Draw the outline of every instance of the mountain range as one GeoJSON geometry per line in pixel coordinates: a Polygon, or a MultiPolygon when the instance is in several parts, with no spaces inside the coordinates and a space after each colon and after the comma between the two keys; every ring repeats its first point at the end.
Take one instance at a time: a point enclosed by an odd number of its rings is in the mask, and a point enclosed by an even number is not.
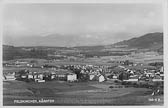
{"type": "MultiPolygon", "coordinates": [[[[112,48],[116,47],[118,48],[122,47],[123,49],[123,47],[129,49],[131,48],[144,49],[156,50],[163,51],[163,33],[157,32],[153,33],[149,33],[139,37],[133,38],[126,40],[121,41],[113,44],[105,45],[95,45],[91,46],[87,45],[81,46],[80,45],[73,48],[86,49],[101,49],[105,48],[109,47],[107,48],[112,48]]],[[[37,43],[39,47],[39,43],[40,41],[40,46],[45,46],[51,47],[50,44],[48,44],[46,45],[46,41],[52,44],[53,42],[57,42],[57,45],[59,42],[59,44],[63,43],[62,44],[68,43],[68,40],[64,38],[66,38],[66,37],[62,35],[61,36],[60,34],[59,39],[64,40],[62,39],[66,40],[64,42],[62,41],[57,41],[57,38],[53,36],[47,37],[41,37],[43,38],[36,37],[32,37],[34,41],[32,41],[32,39],[29,38],[28,40],[27,37],[25,41],[18,40],[21,41],[23,43],[28,43],[26,42],[31,41],[35,44],[32,46],[36,46],[37,43]]],[[[72,38],[68,38],[69,40],[69,41],[73,41],[73,42],[77,40],[78,40],[80,44],[81,41],[79,40],[83,38],[80,38],[82,37],[76,38],[72,36],[72,38]]],[[[87,40],[85,39],[81,40],[84,42],[85,40],[87,43],[87,40]]],[[[57,47],[56,45],[55,47],[57,47]]]]}
{"type": "MultiPolygon", "coordinates": [[[[41,49],[45,50],[49,48],[49,49],[53,49],[53,51],[60,49],[63,50],[78,50],[83,51],[90,54],[90,53],[97,54],[101,53],[105,54],[111,52],[122,51],[120,52],[126,51],[126,52],[130,50],[131,49],[136,49],[136,51],[140,52],[145,50],[146,51],[156,51],[160,53],[161,54],[163,54],[163,33],[159,33],[158,32],[154,33],[149,33],[139,37],[126,40],[118,42],[114,44],[106,45],[86,46],[67,47],[60,47],[54,46],[56,47],[50,46],[23,46],[17,47],[15,46],[3,45],[3,58],[4,60],[13,59],[17,57],[25,57],[26,54],[26,57],[32,56],[39,57],[39,54],[42,54],[42,53],[37,51],[38,52],[31,52],[33,51],[28,52],[23,50],[22,48],[28,48],[35,49],[33,48],[41,49]]],[[[42,57],[46,57],[46,55],[42,55],[42,57]]],[[[53,36],[53,40],[55,39],[53,36]]],[[[44,54],[46,54],[46,52],[43,53],[44,54]]],[[[47,38],[46,39],[47,41],[47,38]]]]}
{"type": "Polygon", "coordinates": [[[53,46],[66,47],[83,46],[90,46],[105,45],[114,44],[112,43],[118,42],[124,39],[133,38],[131,37],[135,36],[130,33],[122,32],[118,33],[102,32],[94,32],[92,33],[74,34],[61,34],[57,33],[53,34],[47,33],[49,34],[44,34],[32,36],[19,36],[5,35],[3,38],[3,43],[8,45],[19,46],[53,46]]]}
{"type": "Polygon", "coordinates": [[[149,33],[139,37],[133,38],[126,40],[121,41],[113,44],[107,45],[87,46],[81,46],[76,48],[85,49],[93,50],[98,49],[98,50],[105,49],[115,49],[113,48],[117,49],[116,48],[120,49],[118,48],[127,49],[144,49],[153,51],[157,51],[163,53],[163,33],[157,32],[153,33],[149,33]]]}

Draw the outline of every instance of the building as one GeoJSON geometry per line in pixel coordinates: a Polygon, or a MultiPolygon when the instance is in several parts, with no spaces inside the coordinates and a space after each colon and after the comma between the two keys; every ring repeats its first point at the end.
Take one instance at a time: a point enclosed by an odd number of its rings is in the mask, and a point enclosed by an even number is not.
{"type": "Polygon", "coordinates": [[[42,80],[44,75],[41,73],[39,75],[38,73],[38,78],[42,80]]]}
{"type": "Polygon", "coordinates": [[[129,78],[129,73],[123,72],[121,74],[120,72],[118,79],[121,80],[128,80],[129,78]]]}
{"type": "Polygon", "coordinates": [[[98,77],[99,81],[100,82],[101,82],[105,81],[105,77],[102,75],[101,75],[98,77]]]}
{"type": "Polygon", "coordinates": [[[164,80],[158,75],[157,75],[151,80],[154,82],[159,82],[164,80]]]}
{"type": "Polygon", "coordinates": [[[124,80],[122,81],[131,82],[137,82],[138,80],[138,78],[134,78],[132,79],[124,80]]]}
{"type": "Polygon", "coordinates": [[[95,80],[96,79],[96,75],[94,74],[89,74],[89,80],[95,80]]]}
{"type": "Polygon", "coordinates": [[[45,80],[39,79],[35,79],[35,82],[41,83],[39,82],[45,82],[45,80]]]}
{"type": "Polygon", "coordinates": [[[139,81],[139,76],[135,75],[133,75],[129,76],[129,79],[122,80],[124,81],[129,82],[135,82],[139,81]]]}
{"type": "Polygon", "coordinates": [[[34,75],[32,74],[28,74],[28,79],[34,79],[34,75]]]}
{"type": "Polygon", "coordinates": [[[119,77],[117,75],[113,75],[113,79],[117,79],[119,77]]]}
{"type": "Polygon", "coordinates": [[[3,75],[4,77],[4,81],[11,80],[15,80],[16,79],[15,76],[15,72],[11,73],[9,73],[5,75],[3,75]]]}
{"type": "Polygon", "coordinates": [[[160,72],[164,72],[164,70],[163,65],[160,69],[160,72]]]}
{"type": "Polygon", "coordinates": [[[68,74],[67,77],[67,81],[71,81],[69,82],[73,81],[76,81],[77,79],[77,75],[75,74],[68,74]]]}
{"type": "Polygon", "coordinates": [[[73,81],[77,80],[77,75],[76,74],[71,72],[72,71],[61,69],[57,69],[59,70],[49,70],[51,71],[47,73],[50,74],[49,76],[51,80],[56,80],[69,81],[73,81]]]}

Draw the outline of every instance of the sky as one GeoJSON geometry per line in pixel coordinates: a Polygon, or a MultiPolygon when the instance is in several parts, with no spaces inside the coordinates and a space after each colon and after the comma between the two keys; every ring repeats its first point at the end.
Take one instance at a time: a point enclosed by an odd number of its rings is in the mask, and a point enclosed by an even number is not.
{"type": "MultiPolygon", "coordinates": [[[[159,4],[113,4],[69,4],[14,4],[6,4],[4,8],[3,17],[3,43],[7,44],[18,45],[35,45],[31,42],[23,43],[25,42],[19,43],[22,40],[34,37],[45,38],[48,36],[57,38],[58,35],[58,41],[67,40],[71,38],[85,39],[89,42],[84,41],[84,42],[80,41],[80,45],[87,45],[108,44],[120,41],[124,39],[129,39],[133,37],[137,37],[143,35],[147,33],[156,32],[163,32],[163,15],[162,6],[159,4]],[[59,37],[63,35],[64,39],[59,37]],[[93,39],[95,41],[89,41],[93,39]]],[[[70,42],[66,45],[79,45],[70,42]]],[[[58,46],[65,46],[62,44],[55,44],[58,46]]]]}

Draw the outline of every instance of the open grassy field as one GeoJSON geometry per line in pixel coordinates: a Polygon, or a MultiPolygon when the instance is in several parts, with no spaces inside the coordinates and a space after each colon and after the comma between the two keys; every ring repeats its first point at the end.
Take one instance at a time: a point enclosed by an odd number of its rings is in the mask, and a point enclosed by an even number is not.
{"type": "Polygon", "coordinates": [[[71,83],[60,81],[51,81],[44,83],[35,83],[33,82],[29,83],[18,81],[6,81],[4,82],[3,83],[3,104],[6,105],[163,105],[163,96],[151,96],[151,89],[141,88],[108,88],[115,83],[105,82],[101,83],[95,82],[85,82],[71,83]],[[52,102],[40,103],[14,103],[15,100],[36,100],[38,101],[43,99],[44,100],[53,100],[52,102]],[[158,101],[151,101],[149,100],[153,98],[161,99],[158,101]]]}
{"type": "Polygon", "coordinates": [[[115,61],[122,61],[127,60],[135,62],[144,63],[145,64],[153,62],[163,62],[163,55],[160,55],[156,52],[146,52],[142,53],[137,53],[129,55],[121,56],[105,56],[100,58],[101,60],[105,62],[106,61],[110,61],[108,60],[115,61]]]}
{"type": "MultiPolygon", "coordinates": [[[[87,64],[96,65],[116,65],[116,63],[112,63],[109,61],[123,61],[128,60],[136,63],[140,63],[147,64],[153,62],[163,62],[163,55],[160,55],[156,52],[154,52],[150,51],[152,52],[147,52],[137,53],[129,55],[117,56],[104,56],[98,57],[86,58],[80,59],[82,58],[78,58],[74,61],[71,61],[67,59],[67,60],[51,61],[43,59],[34,59],[30,58],[24,59],[17,59],[17,60],[21,60],[29,62],[33,60],[37,61],[36,65],[40,66],[45,64],[56,65],[83,65],[87,64]]],[[[17,61],[15,60],[11,60],[9,61],[3,61],[4,63],[6,62],[10,62],[17,61]]]]}

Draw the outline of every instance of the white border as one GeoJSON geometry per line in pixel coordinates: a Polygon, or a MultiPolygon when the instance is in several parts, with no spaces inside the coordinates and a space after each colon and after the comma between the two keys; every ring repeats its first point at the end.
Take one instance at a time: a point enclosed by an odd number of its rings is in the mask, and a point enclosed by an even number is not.
{"type": "Polygon", "coordinates": [[[165,0],[163,0],[2,0],[3,2],[8,3],[162,3],[160,2],[165,0]]]}
{"type": "MultiPolygon", "coordinates": [[[[108,108],[113,107],[119,108],[124,107],[128,108],[133,107],[140,108],[144,107],[153,108],[159,108],[157,107],[167,108],[168,106],[168,80],[167,78],[168,74],[167,69],[168,71],[168,54],[167,56],[168,48],[167,50],[168,42],[167,44],[168,40],[168,20],[167,22],[168,16],[168,11],[167,13],[168,7],[168,0],[0,0],[0,8],[1,12],[0,17],[0,31],[2,31],[3,21],[2,22],[3,11],[2,13],[4,5],[10,3],[34,3],[32,4],[37,3],[56,3],[101,3],[130,3],[159,3],[163,5],[164,17],[163,16],[164,36],[164,72],[165,76],[164,87],[164,106],[48,106],[50,107],[73,107],[89,107],[93,108],[97,107],[99,108],[104,107],[108,108]]],[[[2,76],[1,74],[1,79],[0,84],[1,85],[0,90],[0,97],[1,97],[0,101],[0,105],[3,107],[20,107],[22,108],[23,106],[7,106],[3,106],[2,101],[3,101],[2,88],[3,90],[2,80],[2,76]]],[[[0,66],[1,72],[2,74],[2,32],[0,32],[0,45],[1,43],[0,50],[1,55],[0,60],[0,66]]],[[[32,106],[34,107],[47,107],[47,106],[32,106]]],[[[25,106],[23,107],[33,107],[31,106],[25,106]]]]}

